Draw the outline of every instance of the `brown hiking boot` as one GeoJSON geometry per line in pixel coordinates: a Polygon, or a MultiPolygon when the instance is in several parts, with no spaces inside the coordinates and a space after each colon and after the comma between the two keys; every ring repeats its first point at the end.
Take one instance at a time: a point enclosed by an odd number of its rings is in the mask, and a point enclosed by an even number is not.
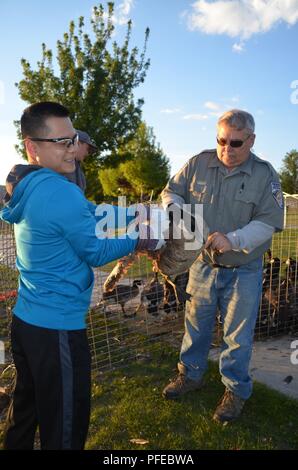
{"type": "Polygon", "coordinates": [[[236,419],[240,416],[242,410],[245,403],[245,400],[236,395],[232,392],[230,390],[226,389],[224,394],[220,402],[217,407],[213,416],[213,420],[222,423],[232,421],[236,419]]]}
{"type": "Polygon", "coordinates": [[[162,393],[163,397],[169,399],[173,399],[178,398],[186,393],[190,391],[196,390],[202,387],[203,382],[202,379],[198,381],[195,381],[189,378],[185,375],[181,373],[177,373],[179,374],[173,379],[170,382],[164,389],[162,393]]]}

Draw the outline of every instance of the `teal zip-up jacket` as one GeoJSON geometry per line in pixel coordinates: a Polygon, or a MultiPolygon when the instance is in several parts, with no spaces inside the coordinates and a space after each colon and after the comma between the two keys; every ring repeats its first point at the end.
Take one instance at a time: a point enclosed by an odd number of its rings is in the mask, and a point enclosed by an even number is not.
{"type": "Polygon", "coordinates": [[[20,167],[17,183],[12,189],[10,198],[0,213],[1,219],[14,225],[17,253],[16,264],[20,275],[17,301],[13,313],[27,323],[41,327],[63,330],[72,330],[86,328],[85,318],[90,302],[94,279],[92,267],[100,266],[126,255],[134,251],[138,240],[125,237],[118,239],[97,238],[96,233],[97,220],[94,214],[95,206],[88,202],[78,187],[54,171],[32,165],[17,165],[11,172],[18,173],[16,169],[20,167]]]}

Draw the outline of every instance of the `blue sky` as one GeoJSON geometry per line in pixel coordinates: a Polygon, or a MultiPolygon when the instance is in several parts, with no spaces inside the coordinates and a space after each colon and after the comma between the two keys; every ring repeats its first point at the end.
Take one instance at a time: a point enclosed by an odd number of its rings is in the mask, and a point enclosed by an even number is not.
{"type": "MultiPolygon", "coordinates": [[[[216,121],[219,115],[226,110],[235,107],[245,109],[254,115],[256,122],[256,135],[255,152],[262,158],[269,160],[278,170],[286,152],[298,147],[298,67],[297,56],[298,34],[298,0],[197,0],[115,0],[115,20],[116,30],[115,39],[121,43],[125,30],[125,23],[130,17],[133,22],[132,44],[142,48],[146,26],[150,28],[148,53],[151,63],[145,82],[135,93],[136,97],[144,97],[143,116],[149,126],[153,127],[157,140],[170,160],[173,174],[192,156],[204,149],[215,147],[216,121]]],[[[68,28],[69,21],[80,16],[90,17],[92,6],[99,4],[94,0],[71,0],[44,2],[33,0],[1,0],[0,31],[1,48],[0,53],[0,184],[4,183],[7,174],[11,167],[20,160],[13,147],[17,141],[13,120],[19,118],[26,104],[20,100],[17,89],[13,84],[22,78],[20,58],[25,57],[34,67],[41,56],[41,43],[45,42],[55,52],[56,41],[61,38],[68,28]]]]}

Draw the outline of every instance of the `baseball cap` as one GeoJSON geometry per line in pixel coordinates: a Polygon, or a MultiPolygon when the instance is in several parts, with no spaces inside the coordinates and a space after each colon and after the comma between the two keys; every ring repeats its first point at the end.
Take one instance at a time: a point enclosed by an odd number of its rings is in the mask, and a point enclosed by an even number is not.
{"type": "Polygon", "coordinates": [[[79,137],[79,141],[87,144],[91,146],[94,151],[98,150],[98,149],[94,140],[90,138],[89,134],[87,132],[80,130],[76,130],[77,133],[79,137]]]}

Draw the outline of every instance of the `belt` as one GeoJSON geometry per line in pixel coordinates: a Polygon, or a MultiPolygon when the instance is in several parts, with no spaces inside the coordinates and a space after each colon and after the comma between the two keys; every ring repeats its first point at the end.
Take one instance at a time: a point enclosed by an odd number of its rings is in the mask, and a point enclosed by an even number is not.
{"type": "Polygon", "coordinates": [[[230,269],[238,268],[241,266],[226,266],[218,264],[210,264],[208,265],[215,268],[219,268],[230,269]]]}

